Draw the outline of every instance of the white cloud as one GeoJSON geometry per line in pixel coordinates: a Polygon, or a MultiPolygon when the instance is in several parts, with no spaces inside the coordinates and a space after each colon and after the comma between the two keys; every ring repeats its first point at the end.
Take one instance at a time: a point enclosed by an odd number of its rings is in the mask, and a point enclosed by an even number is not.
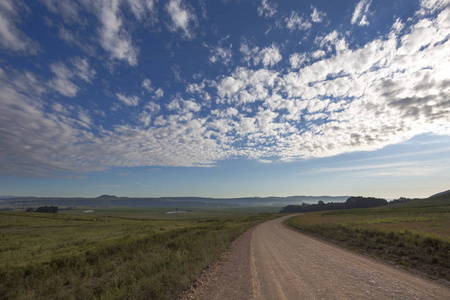
{"type": "Polygon", "coordinates": [[[264,66],[265,67],[269,66],[273,66],[279,62],[281,61],[282,57],[277,46],[273,44],[269,47],[267,47],[261,50],[259,54],[259,58],[264,66]]]}
{"type": "Polygon", "coordinates": [[[399,50],[400,53],[407,53],[416,52],[425,47],[427,47],[436,42],[437,42],[435,38],[438,37],[440,40],[439,33],[436,27],[431,23],[433,22],[427,19],[423,19],[414,25],[410,34],[405,35],[401,38],[402,44],[399,50]]]}
{"type": "Polygon", "coordinates": [[[308,59],[306,53],[295,53],[291,55],[289,59],[291,66],[291,68],[296,69],[300,68],[304,63],[308,61],[308,59]]]}
{"type": "Polygon", "coordinates": [[[154,88],[150,79],[146,78],[147,79],[144,79],[141,85],[141,87],[147,91],[148,93],[152,94],[153,99],[158,99],[164,96],[164,92],[162,88],[157,88],[155,91],[155,86],[154,88]]]}
{"type": "Polygon", "coordinates": [[[223,79],[222,79],[219,85],[218,92],[219,96],[222,97],[230,97],[237,93],[237,92],[243,84],[238,80],[232,77],[227,77],[223,79]]]}
{"type": "Polygon", "coordinates": [[[145,79],[144,79],[141,85],[143,88],[149,92],[153,92],[154,90],[153,86],[152,88],[151,80],[147,78],[145,79]]]}
{"type": "Polygon", "coordinates": [[[181,115],[188,116],[188,118],[192,118],[192,113],[196,113],[200,111],[202,106],[198,103],[192,100],[185,100],[178,96],[174,99],[168,104],[167,105],[167,109],[175,112],[181,115]]]}
{"type": "Polygon", "coordinates": [[[119,14],[120,14],[119,5],[120,4],[119,0],[103,0],[95,3],[99,12],[99,20],[102,25],[98,30],[100,38],[100,43],[104,50],[110,54],[111,59],[125,60],[130,66],[136,66],[137,62],[138,48],[133,45],[129,34],[123,27],[123,21],[119,14]]]}
{"type": "Polygon", "coordinates": [[[147,103],[145,107],[143,108],[147,110],[152,114],[156,114],[160,109],[160,105],[154,102],[150,102],[148,103],[147,103]]]}
{"type": "Polygon", "coordinates": [[[277,10],[277,3],[271,3],[267,0],[262,0],[260,5],[257,10],[260,17],[261,16],[268,17],[272,17],[276,14],[277,10]]]}
{"type": "Polygon", "coordinates": [[[297,12],[291,12],[291,16],[289,18],[285,18],[286,27],[291,31],[296,30],[306,30],[310,29],[312,25],[308,20],[298,16],[297,12]]]}
{"type": "Polygon", "coordinates": [[[189,6],[184,3],[180,0],[172,0],[167,4],[166,9],[171,18],[172,23],[169,27],[170,30],[174,32],[181,31],[184,37],[188,39],[194,38],[193,26],[194,28],[197,22],[197,18],[195,14],[189,6]]]}
{"type": "Polygon", "coordinates": [[[142,21],[145,19],[149,19],[147,16],[148,11],[150,14],[150,19],[151,22],[155,22],[157,19],[157,12],[155,2],[158,0],[126,0],[132,12],[136,18],[137,20],[142,21]]]}
{"type": "Polygon", "coordinates": [[[315,38],[315,43],[320,45],[320,47],[324,47],[325,45],[334,44],[338,41],[339,33],[335,30],[330,33],[324,36],[319,36],[315,38]]]}
{"type": "MultiPolygon", "coordinates": [[[[290,60],[293,69],[300,68],[299,72],[290,72],[283,74],[273,73],[272,85],[256,79],[252,71],[238,67],[233,74],[221,80],[217,86],[220,103],[229,103],[240,108],[241,121],[239,125],[223,121],[230,126],[226,132],[233,132],[233,126],[238,126],[236,132],[246,137],[246,145],[255,149],[251,154],[242,146],[242,155],[250,157],[267,157],[274,152],[283,160],[290,160],[297,157],[328,156],[346,152],[378,149],[387,145],[400,142],[422,133],[450,134],[450,106],[443,96],[449,88],[448,58],[445,50],[449,42],[446,38],[450,32],[446,19],[447,10],[444,10],[433,19],[419,21],[404,31],[409,33],[399,37],[397,29],[393,28],[388,38],[376,39],[357,49],[350,50],[335,32],[317,40],[318,44],[324,47],[335,44],[336,54],[324,60],[325,51],[321,50],[309,54],[319,60],[310,65],[303,65],[309,55],[291,55],[290,60]],[[245,103],[262,100],[262,107],[269,108],[273,113],[282,112],[277,119],[272,118],[269,127],[258,127],[252,119],[243,116],[255,113],[245,103]],[[276,135],[278,128],[288,128],[292,131],[284,138],[276,135]],[[306,121],[306,128],[297,127],[300,120],[306,121]],[[265,147],[258,143],[274,145],[265,147]],[[426,27],[427,33],[422,35],[426,27]]],[[[247,55],[250,62],[259,51],[244,44],[240,51],[247,55]]]]}
{"type": "Polygon", "coordinates": [[[116,93],[116,97],[122,102],[126,105],[129,106],[136,106],[139,104],[140,98],[137,96],[126,96],[120,93],[116,93]]]}
{"type": "MultiPolygon", "coordinates": [[[[0,47],[9,50],[16,52],[30,54],[35,54],[39,52],[39,45],[34,41],[33,41],[25,34],[17,28],[17,24],[20,23],[20,16],[21,12],[17,6],[13,1],[9,0],[2,0],[0,3],[0,47]]],[[[24,4],[21,4],[23,8],[24,4]]]]}
{"type": "Polygon", "coordinates": [[[407,167],[418,164],[418,162],[402,161],[401,162],[387,163],[380,164],[362,165],[346,167],[324,167],[313,171],[313,172],[322,173],[327,173],[331,172],[333,173],[348,172],[363,171],[368,170],[387,169],[391,169],[401,167],[407,167]]]}
{"type": "Polygon", "coordinates": [[[75,75],[85,81],[90,83],[92,80],[96,75],[96,71],[90,67],[88,60],[85,58],[81,58],[79,57],[72,60],[72,63],[74,67],[74,75],[75,75]]]}
{"type": "Polygon", "coordinates": [[[231,45],[227,48],[220,46],[215,47],[211,49],[210,48],[211,54],[208,60],[212,63],[222,62],[223,64],[227,65],[231,62],[232,56],[232,45],[231,45]]]}
{"type": "Polygon", "coordinates": [[[404,27],[404,25],[401,20],[400,18],[397,18],[395,22],[392,26],[393,31],[397,34],[399,34],[404,27]]]}
{"type": "Polygon", "coordinates": [[[342,36],[343,35],[339,33],[335,30],[324,36],[318,36],[316,37],[314,42],[322,48],[325,48],[328,53],[332,52],[333,48],[334,47],[336,54],[338,54],[346,50],[347,50],[348,46],[344,36],[343,38],[342,36]]]}
{"type": "Polygon", "coordinates": [[[273,44],[271,46],[263,48],[264,49],[259,50],[259,47],[255,47],[251,49],[245,42],[241,44],[240,52],[244,54],[243,61],[250,63],[251,60],[255,66],[261,63],[266,67],[270,66],[271,67],[275,65],[281,61],[282,57],[280,53],[277,45],[273,44]]]}
{"type": "Polygon", "coordinates": [[[442,161],[436,161],[430,160],[428,161],[403,161],[391,163],[374,164],[345,167],[327,167],[318,169],[311,171],[314,173],[332,173],[353,172],[357,172],[359,176],[371,177],[378,176],[402,176],[400,177],[417,176],[425,177],[436,173],[442,170],[442,161]]]}
{"type": "Polygon", "coordinates": [[[144,111],[140,113],[139,117],[139,121],[146,127],[150,126],[152,119],[152,117],[156,115],[160,110],[160,105],[154,102],[149,102],[145,105],[144,110],[144,111]]]}
{"type": "Polygon", "coordinates": [[[447,6],[450,5],[450,1],[448,0],[421,0],[420,2],[421,8],[417,13],[417,14],[422,15],[430,14],[443,9],[447,6]]]}
{"type": "Polygon", "coordinates": [[[193,94],[197,96],[197,100],[199,98],[204,101],[203,102],[204,105],[210,106],[211,102],[211,98],[210,94],[206,91],[206,85],[205,81],[204,81],[199,84],[195,83],[193,84],[189,84],[186,89],[186,92],[193,94]]]}
{"type": "Polygon", "coordinates": [[[157,10],[153,0],[101,0],[97,1],[43,0],[42,1],[48,10],[62,17],[67,26],[60,24],[56,24],[59,28],[58,36],[72,46],[76,46],[86,53],[91,56],[97,56],[99,55],[96,43],[92,43],[93,37],[88,27],[92,29],[92,24],[90,24],[90,17],[84,13],[93,14],[98,20],[99,25],[95,32],[100,45],[112,60],[122,60],[133,66],[137,65],[137,57],[139,53],[139,48],[133,43],[132,36],[132,31],[136,24],[145,27],[158,21],[157,14],[157,10]],[[73,23],[77,23],[78,27],[74,29],[73,23]]]}
{"type": "Polygon", "coordinates": [[[77,95],[79,88],[73,81],[80,79],[86,82],[90,83],[96,74],[95,70],[90,68],[88,60],[85,58],[81,58],[77,57],[79,58],[72,59],[71,63],[72,67],[69,69],[65,63],[59,62],[51,64],[50,67],[55,76],[50,80],[48,84],[51,88],[55,90],[61,94],[68,97],[73,97],[77,95]]]}
{"type": "Polygon", "coordinates": [[[0,87],[0,103],[2,107],[0,111],[0,139],[2,143],[2,150],[0,156],[1,174],[24,176],[48,176],[52,172],[56,177],[58,172],[92,171],[100,168],[84,157],[77,161],[76,157],[83,151],[89,151],[88,146],[83,150],[79,149],[92,138],[92,134],[86,129],[93,124],[88,112],[76,106],[69,106],[55,103],[52,110],[48,111],[46,101],[41,99],[45,90],[44,85],[37,80],[35,76],[30,73],[9,72],[8,76],[2,78],[3,83],[0,87]]]}
{"type": "Polygon", "coordinates": [[[314,52],[310,55],[315,59],[316,59],[324,57],[326,55],[325,51],[321,50],[318,50],[314,52]]]}
{"type": "MultiPolygon", "coordinates": [[[[131,117],[131,125],[125,121],[107,128],[90,115],[95,113],[65,102],[46,99],[51,88],[68,97],[77,95],[82,84],[93,81],[95,74],[84,57],[51,64],[50,68],[54,75],[48,83],[31,73],[0,68],[0,140],[2,144],[0,160],[2,174],[26,176],[40,176],[62,172],[87,172],[111,167],[150,166],[210,166],[220,160],[233,157],[242,157],[263,161],[270,157],[286,161],[302,158],[331,156],[354,151],[370,151],[407,140],[416,135],[425,133],[450,135],[450,81],[449,42],[450,28],[448,21],[450,8],[443,8],[434,15],[420,15],[400,26],[393,26],[390,33],[359,46],[349,47],[337,46],[343,41],[342,34],[332,32],[317,39],[318,52],[296,53],[289,56],[290,68],[266,69],[282,60],[277,44],[262,49],[243,43],[240,48],[248,67],[237,67],[228,73],[210,80],[197,77],[197,82],[186,87],[187,98],[181,94],[171,98],[171,102],[146,101],[131,117]],[[208,106],[200,99],[206,92],[210,93],[214,105],[208,106]],[[322,53],[336,47],[336,53],[322,53]]],[[[127,105],[136,106],[145,101],[139,97],[116,93],[117,99],[127,105]]],[[[150,87],[155,90],[150,80],[143,80],[143,88],[150,87]]],[[[397,166],[397,171],[415,171],[407,166],[397,166]]],[[[162,89],[156,89],[155,97],[164,94],[162,89]]]]}
{"type": "Polygon", "coordinates": [[[50,66],[50,68],[55,75],[55,77],[50,81],[49,86],[63,95],[69,97],[74,97],[77,93],[80,88],[71,81],[74,75],[67,67],[64,63],[55,63],[50,66]]]}
{"type": "Polygon", "coordinates": [[[318,11],[317,8],[312,6],[313,12],[311,14],[311,21],[315,23],[319,23],[323,21],[323,19],[326,15],[326,13],[324,12],[318,11]]]}
{"type": "Polygon", "coordinates": [[[164,96],[164,92],[162,88],[158,88],[155,92],[155,98],[158,99],[164,96]]]}
{"type": "MultiPolygon", "coordinates": [[[[95,136],[88,128],[96,125],[85,111],[65,104],[54,104],[55,110],[48,111],[45,106],[46,101],[41,100],[36,92],[43,89],[32,75],[16,74],[6,74],[0,69],[0,75],[4,83],[0,88],[0,103],[3,107],[0,111],[0,139],[2,143],[2,150],[0,154],[0,174],[9,175],[39,177],[61,177],[67,172],[77,172],[82,173],[103,170],[113,166],[123,167],[138,166],[208,166],[228,155],[216,140],[206,137],[205,132],[205,118],[183,118],[179,115],[168,116],[158,127],[135,127],[128,125],[117,125],[111,131],[96,126],[100,133],[95,136]]],[[[190,111],[196,111],[198,107],[189,100],[180,105],[190,111]]],[[[153,115],[158,109],[158,105],[149,103],[143,110],[153,115]]]]}
{"type": "Polygon", "coordinates": [[[355,7],[355,9],[352,16],[351,23],[352,25],[356,23],[360,26],[365,26],[369,25],[369,23],[367,19],[367,16],[369,12],[369,8],[371,4],[371,0],[360,0],[355,7]]]}
{"type": "Polygon", "coordinates": [[[79,12],[80,8],[78,4],[76,2],[68,0],[43,0],[43,2],[49,10],[63,17],[64,21],[68,23],[77,22],[81,21],[80,20],[79,12]]]}

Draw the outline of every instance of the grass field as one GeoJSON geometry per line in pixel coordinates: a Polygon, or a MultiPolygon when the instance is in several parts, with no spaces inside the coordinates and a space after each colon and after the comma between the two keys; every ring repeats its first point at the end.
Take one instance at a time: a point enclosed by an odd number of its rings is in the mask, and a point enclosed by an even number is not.
{"type": "Polygon", "coordinates": [[[328,240],[351,249],[366,253],[420,272],[434,278],[444,280],[447,285],[450,281],[450,194],[442,196],[375,208],[317,212],[305,214],[288,220],[289,225],[299,230],[328,240]]]}
{"type": "Polygon", "coordinates": [[[202,270],[218,257],[238,235],[260,222],[276,217],[277,215],[235,210],[214,210],[200,209],[181,214],[165,214],[169,209],[116,208],[88,208],[95,212],[85,213],[81,210],[60,211],[56,214],[10,212],[0,212],[0,299],[49,299],[109,299],[113,298],[130,299],[174,299],[192,284],[202,270]]]}

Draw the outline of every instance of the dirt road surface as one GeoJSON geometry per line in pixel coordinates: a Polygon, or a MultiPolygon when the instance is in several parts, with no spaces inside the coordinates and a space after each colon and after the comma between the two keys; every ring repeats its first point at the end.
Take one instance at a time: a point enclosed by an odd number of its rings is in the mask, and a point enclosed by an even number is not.
{"type": "Polygon", "coordinates": [[[286,227],[282,222],[290,216],[280,218],[263,223],[242,235],[236,242],[220,264],[205,274],[198,284],[198,288],[184,297],[190,299],[343,299],[450,299],[450,289],[431,281],[386,264],[322,241],[304,235],[286,227]]]}

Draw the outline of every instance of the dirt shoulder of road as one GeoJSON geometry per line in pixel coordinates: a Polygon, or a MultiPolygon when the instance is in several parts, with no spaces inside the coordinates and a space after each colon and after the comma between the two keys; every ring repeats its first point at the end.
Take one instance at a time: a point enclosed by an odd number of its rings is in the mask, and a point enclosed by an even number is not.
{"type": "Polygon", "coordinates": [[[245,295],[249,296],[252,293],[250,267],[250,245],[252,233],[255,227],[253,227],[237,238],[232,244],[229,249],[222,254],[219,259],[214,262],[201,273],[199,277],[189,289],[182,293],[180,300],[203,299],[222,299],[225,294],[227,298],[231,297],[230,293],[234,293],[235,299],[248,299],[252,297],[241,298],[245,295]],[[228,288],[231,286],[233,287],[233,292],[228,288]]]}

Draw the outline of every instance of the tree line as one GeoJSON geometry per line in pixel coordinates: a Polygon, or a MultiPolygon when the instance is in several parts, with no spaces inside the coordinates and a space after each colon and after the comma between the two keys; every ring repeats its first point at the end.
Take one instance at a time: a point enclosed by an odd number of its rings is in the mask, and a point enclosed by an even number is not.
{"type": "Polygon", "coordinates": [[[355,197],[351,197],[346,200],[346,202],[333,202],[325,203],[321,200],[316,204],[309,204],[303,203],[300,205],[288,205],[280,210],[280,213],[306,212],[322,211],[327,210],[338,210],[358,208],[366,208],[387,205],[388,201],[384,199],[380,198],[370,197],[364,197],[359,196],[355,197]]]}
{"type": "Polygon", "coordinates": [[[40,206],[42,207],[38,207],[35,211],[34,209],[34,212],[49,213],[57,213],[59,209],[57,206],[40,206]]]}

